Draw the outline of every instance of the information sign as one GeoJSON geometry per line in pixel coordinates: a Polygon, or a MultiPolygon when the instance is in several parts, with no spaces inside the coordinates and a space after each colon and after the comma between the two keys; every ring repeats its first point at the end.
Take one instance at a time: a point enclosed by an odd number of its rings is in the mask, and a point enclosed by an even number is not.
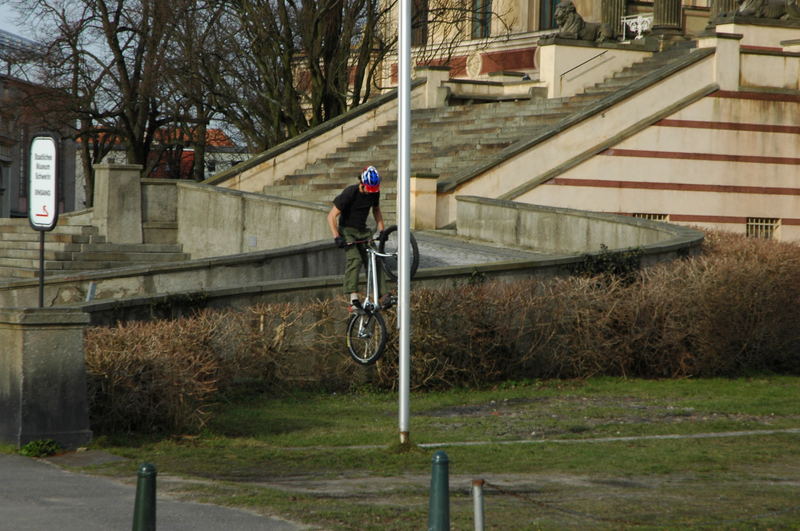
{"type": "Polygon", "coordinates": [[[55,227],[57,220],[57,195],[58,153],[56,137],[48,135],[38,135],[33,138],[30,145],[28,210],[30,223],[33,228],[40,231],[49,231],[55,227]]]}

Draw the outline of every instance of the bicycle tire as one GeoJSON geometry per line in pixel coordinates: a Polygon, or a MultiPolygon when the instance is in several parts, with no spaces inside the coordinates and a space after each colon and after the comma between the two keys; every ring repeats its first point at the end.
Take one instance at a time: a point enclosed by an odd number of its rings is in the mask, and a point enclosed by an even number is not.
{"type": "MultiPolygon", "coordinates": [[[[379,241],[379,252],[389,254],[397,252],[398,246],[398,234],[396,225],[392,225],[384,231],[379,241]]],[[[398,259],[395,257],[391,258],[381,257],[381,264],[388,277],[392,280],[397,280],[398,276],[398,259]]],[[[411,255],[411,265],[410,278],[414,277],[419,266],[419,254],[418,245],[413,233],[409,233],[410,237],[411,255]]]]}
{"type": "Polygon", "coordinates": [[[358,363],[362,365],[371,365],[380,359],[384,352],[387,340],[387,328],[383,318],[379,312],[368,312],[366,313],[355,313],[350,317],[347,328],[347,345],[350,356],[358,363]]]}

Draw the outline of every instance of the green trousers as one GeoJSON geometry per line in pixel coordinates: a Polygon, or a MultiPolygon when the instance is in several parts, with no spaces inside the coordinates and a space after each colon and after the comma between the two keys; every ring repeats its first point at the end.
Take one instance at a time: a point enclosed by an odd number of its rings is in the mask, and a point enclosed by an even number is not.
{"type": "MultiPolygon", "coordinates": [[[[357,245],[346,248],[346,259],[343,288],[346,295],[351,293],[358,292],[359,278],[360,272],[362,267],[366,268],[368,257],[363,245],[357,245]]],[[[349,227],[344,227],[341,231],[344,238],[349,242],[368,239],[373,235],[370,230],[362,231],[349,227]]],[[[385,293],[385,282],[384,273],[378,261],[378,295],[385,293]]]]}

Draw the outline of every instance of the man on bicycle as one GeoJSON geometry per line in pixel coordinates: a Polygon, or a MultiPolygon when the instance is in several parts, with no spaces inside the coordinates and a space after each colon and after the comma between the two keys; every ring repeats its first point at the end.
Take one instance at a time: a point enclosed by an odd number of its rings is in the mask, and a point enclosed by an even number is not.
{"type": "MultiPolygon", "coordinates": [[[[346,249],[346,261],[343,288],[348,297],[353,310],[360,306],[358,290],[359,272],[362,264],[366,264],[366,254],[362,245],[349,245],[350,243],[371,238],[372,234],[366,224],[370,209],[377,224],[377,229],[383,233],[385,227],[380,205],[380,186],[381,178],[375,167],[369,166],[360,174],[358,184],[349,185],[335,198],[327,219],[335,241],[338,246],[346,249]]],[[[378,270],[378,292],[383,294],[385,290],[385,282],[382,271],[378,270]]],[[[380,301],[382,306],[388,306],[390,298],[386,297],[380,301]]]]}

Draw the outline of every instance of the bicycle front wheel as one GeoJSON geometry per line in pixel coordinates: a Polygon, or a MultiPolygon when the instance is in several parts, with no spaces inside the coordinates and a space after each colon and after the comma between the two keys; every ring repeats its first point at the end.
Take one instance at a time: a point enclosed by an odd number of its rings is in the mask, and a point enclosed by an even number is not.
{"type": "MultiPolygon", "coordinates": [[[[393,225],[384,231],[382,237],[379,242],[379,252],[393,255],[390,257],[381,257],[381,263],[388,277],[392,280],[397,280],[398,276],[398,267],[399,263],[397,253],[399,246],[398,226],[393,225]]],[[[410,261],[411,265],[410,278],[414,277],[419,266],[419,254],[418,245],[413,233],[409,233],[411,253],[410,261]]]]}
{"type": "Polygon", "coordinates": [[[347,347],[352,358],[361,365],[370,365],[374,363],[382,356],[385,349],[387,338],[387,330],[385,322],[380,313],[354,313],[350,318],[347,328],[347,347]]]}

